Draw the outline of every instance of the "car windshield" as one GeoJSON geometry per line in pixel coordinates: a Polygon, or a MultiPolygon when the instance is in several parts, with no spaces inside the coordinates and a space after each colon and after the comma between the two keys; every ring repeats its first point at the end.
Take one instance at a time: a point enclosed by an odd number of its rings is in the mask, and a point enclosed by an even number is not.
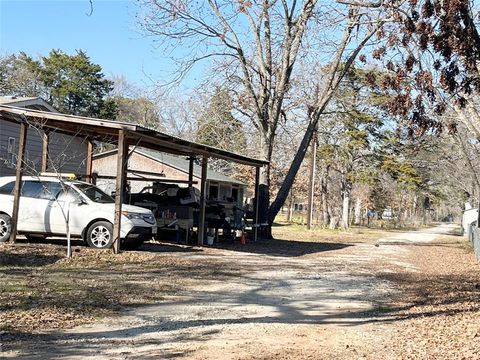
{"type": "Polygon", "coordinates": [[[95,186],[90,184],[78,183],[74,183],[75,187],[85,195],[91,200],[98,203],[113,203],[115,202],[113,198],[102,191],[102,190],[95,186]]]}

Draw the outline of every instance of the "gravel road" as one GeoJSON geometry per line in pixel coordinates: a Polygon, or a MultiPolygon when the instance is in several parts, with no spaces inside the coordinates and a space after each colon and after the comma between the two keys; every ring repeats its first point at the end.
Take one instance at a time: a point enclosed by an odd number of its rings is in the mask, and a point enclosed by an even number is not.
{"type": "Polygon", "coordinates": [[[388,354],[383,345],[386,336],[379,336],[371,311],[381,308],[397,291],[389,281],[374,275],[380,270],[385,273],[403,271],[416,272],[417,268],[409,262],[409,245],[428,243],[455,229],[453,225],[441,225],[430,229],[399,233],[370,244],[363,243],[328,252],[309,254],[297,257],[285,257],[215,249],[206,254],[181,254],[202,263],[208,256],[216,260],[240,263],[244,270],[231,281],[199,280],[196,285],[155,305],[131,308],[118,318],[109,319],[90,325],[63,331],[35,334],[25,348],[11,352],[6,356],[36,359],[60,358],[67,359],[164,359],[177,358],[200,359],[219,359],[348,358],[368,358],[370,350],[381,348],[388,354]]]}

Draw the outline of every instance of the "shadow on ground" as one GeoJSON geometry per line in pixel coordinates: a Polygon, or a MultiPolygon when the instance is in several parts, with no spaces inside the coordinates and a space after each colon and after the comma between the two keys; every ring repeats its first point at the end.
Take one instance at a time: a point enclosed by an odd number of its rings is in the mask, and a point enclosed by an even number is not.
{"type": "Polygon", "coordinates": [[[3,267],[30,267],[34,266],[36,267],[49,265],[55,263],[62,257],[57,255],[53,255],[30,253],[6,253],[0,252],[0,269],[3,267]]]}
{"type": "Polygon", "coordinates": [[[330,251],[340,250],[352,246],[351,244],[339,243],[318,242],[314,242],[290,240],[284,240],[270,239],[268,240],[259,240],[255,243],[251,242],[244,245],[227,243],[222,243],[215,246],[216,247],[220,247],[227,250],[238,251],[271,256],[288,257],[297,257],[309,254],[330,251]]]}

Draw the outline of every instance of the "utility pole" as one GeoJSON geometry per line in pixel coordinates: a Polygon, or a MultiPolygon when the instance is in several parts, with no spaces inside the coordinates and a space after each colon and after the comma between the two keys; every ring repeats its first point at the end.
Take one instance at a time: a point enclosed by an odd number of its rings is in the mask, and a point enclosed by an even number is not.
{"type": "Polygon", "coordinates": [[[317,127],[313,132],[312,138],[311,149],[312,154],[311,161],[310,177],[309,186],[308,211],[307,224],[307,229],[312,230],[313,216],[314,195],[315,181],[316,159],[317,145],[317,127]]]}

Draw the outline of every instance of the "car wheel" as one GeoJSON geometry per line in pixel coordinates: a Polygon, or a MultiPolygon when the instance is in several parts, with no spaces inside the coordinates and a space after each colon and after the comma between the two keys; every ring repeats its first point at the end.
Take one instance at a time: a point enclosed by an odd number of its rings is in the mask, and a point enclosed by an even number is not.
{"type": "Polygon", "coordinates": [[[112,246],[113,240],[113,235],[112,224],[108,222],[104,221],[99,221],[92,224],[88,230],[86,240],[89,246],[93,248],[102,249],[108,248],[112,246]]]}
{"type": "Polygon", "coordinates": [[[11,217],[5,214],[0,214],[0,242],[4,242],[8,240],[10,238],[11,232],[11,217]]]}

